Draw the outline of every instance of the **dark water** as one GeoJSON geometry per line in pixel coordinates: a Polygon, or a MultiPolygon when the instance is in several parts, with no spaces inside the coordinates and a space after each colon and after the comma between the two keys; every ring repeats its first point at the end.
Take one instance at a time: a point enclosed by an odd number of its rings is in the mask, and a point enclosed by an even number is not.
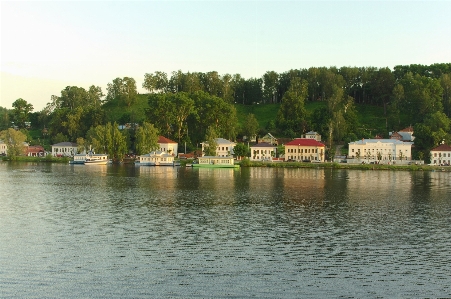
{"type": "Polygon", "coordinates": [[[86,166],[50,164],[13,164],[2,162],[0,166],[0,298],[406,298],[451,297],[451,172],[403,172],[381,171],[247,168],[239,169],[204,169],[121,166],[86,166]]]}

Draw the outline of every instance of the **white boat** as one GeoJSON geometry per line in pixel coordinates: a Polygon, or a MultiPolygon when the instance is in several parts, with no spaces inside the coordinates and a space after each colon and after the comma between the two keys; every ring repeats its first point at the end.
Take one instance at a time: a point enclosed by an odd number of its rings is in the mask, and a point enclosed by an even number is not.
{"type": "Polygon", "coordinates": [[[88,155],[84,154],[75,154],[72,160],[68,162],[70,163],[68,164],[84,164],[88,155]]]}
{"type": "Polygon", "coordinates": [[[84,165],[105,165],[109,163],[108,155],[104,154],[91,154],[93,155],[88,155],[85,160],[84,165]]]}

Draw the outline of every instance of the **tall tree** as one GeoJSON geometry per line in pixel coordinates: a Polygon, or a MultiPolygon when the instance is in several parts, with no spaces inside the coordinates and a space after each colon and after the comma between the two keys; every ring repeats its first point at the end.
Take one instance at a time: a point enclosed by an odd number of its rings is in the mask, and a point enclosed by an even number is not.
{"type": "Polygon", "coordinates": [[[26,101],[21,98],[20,98],[15,101],[14,101],[12,105],[13,109],[12,110],[12,118],[15,124],[18,128],[24,128],[26,127],[25,123],[27,122],[29,117],[29,113],[34,109],[32,104],[30,104],[26,101]]]}
{"type": "Polygon", "coordinates": [[[208,127],[205,138],[207,144],[204,148],[204,154],[207,156],[216,156],[216,150],[218,145],[216,141],[216,138],[218,138],[217,134],[214,128],[215,127],[209,126],[211,127],[208,127]]]}
{"type": "Polygon", "coordinates": [[[246,118],[243,129],[243,134],[249,139],[257,134],[259,128],[259,124],[254,114],[249,113],[246,118]]]}
{"type": "Polygon", "coordinates": [[[137,155],[141,155],[158,149],[159,145],[158,144],[158,140],[159,134],[158,129],[155,128],[154,125],[146,122],[144,122],[143,125],[138,128],[136,134],[136,145],[137,155]]]}
{"type": "Polygon", "coordinates": [[[289,90],[284,94],[279,110],[277,114],[276,123],[281,129],[287,132],[291,131],[298,135],[299,135],[305,132],[307,124],[307,112],[305,108],[305,100],[308,96],[308,82],[297,77],[292,80],[289,90]]]}
{"type": "Polygon", "coordinates": [[[277,91],[279,82],[279,74],[274,71],[267,71],[263,76],[263,95],[264,103],[268,102],[269,103],[277,103],[278,101],[278,95],[277,91]]]}
{"type": "Polygon", "coordinates": [[[108,83],[107,88],[107,98],[106,96],[107,101],[111,101],[115,100],[119,103],[125,104],[128,108],[137,101],[137,91],[136,82],[133,78],[129,77],[125,77],[123,78],[117,78],[112,81],[112,83],[108,83]]]}
{"type": "Polygon", "coordinates": [[[24,155],[24,143],[26,140],[26,135],[21,132],[16,130],[12,128],[8,128],[8,129],[0,132],[0,140],[4,141],[7,147],[7,154],[11,159],[15,159],[18,156],[24,155]]]}
{"type": "Polygon", "coordinates": [[[168,88],[168,78],[166,73],[159,71],[157,71],[152,74],[148,73],[145,74],[144,81],[142,85],[142,87],[149,91],[151,93],[162,93],[167,92],[168,88]]]}

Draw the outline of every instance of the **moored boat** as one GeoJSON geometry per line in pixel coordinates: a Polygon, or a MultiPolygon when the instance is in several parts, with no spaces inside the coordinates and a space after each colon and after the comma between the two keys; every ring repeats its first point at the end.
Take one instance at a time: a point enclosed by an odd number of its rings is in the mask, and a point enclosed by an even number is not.
{"type": "Polygon", "coordinates": [[[88,155],[85,160],[84,165],[105,165],[109,163],[108,155],[104,154],[91,154],[93,155],[88,155]]]}

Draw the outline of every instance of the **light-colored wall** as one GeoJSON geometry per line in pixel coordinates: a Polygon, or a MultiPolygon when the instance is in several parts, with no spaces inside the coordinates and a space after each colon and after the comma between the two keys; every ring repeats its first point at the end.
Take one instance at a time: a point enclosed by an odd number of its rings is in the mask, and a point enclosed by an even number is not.
{"type": "Polygon", "coordinates": [[[349,145],[348,158],[357,158],[357,154],[360,150],[360,160],[376,161],[380,159],[378,159],[378,151],[381,155],[381,161],[400,160],[401,157],[400,152],[402,152],[402,160],[411,160],[411,143],[405,142],[364,142],[362,143],[350,143],[349,145]]]}
{"type": "Polygon", "coordinates": [[[250,159],[252,161],[258,161],[267,160],[271,160],[271,159],[274,155],[275,157],[276,147],[250,147],[251,156],[250,159]]]}
{"type": "Polygon", "coordinates": [[[290,160],[299,161],[306,160],[319,161],[324,162],[325,156],[325,147],[309,146],[286,145],[285,146],[285,160],[290,160]]]}
{"type": "Polygon", "coordinates": [[[63,146],[52,146],[52,156],[62,155],[63,156],[74,156],[77,152],[77,147],[63,146]]]}
{"type": "Polygon", "coordinates": [[[431,151],[431,163],[438,164],[436,165],[443,164],[450,164],[451,166],[451,152],[449,151],[431,151]]]}

